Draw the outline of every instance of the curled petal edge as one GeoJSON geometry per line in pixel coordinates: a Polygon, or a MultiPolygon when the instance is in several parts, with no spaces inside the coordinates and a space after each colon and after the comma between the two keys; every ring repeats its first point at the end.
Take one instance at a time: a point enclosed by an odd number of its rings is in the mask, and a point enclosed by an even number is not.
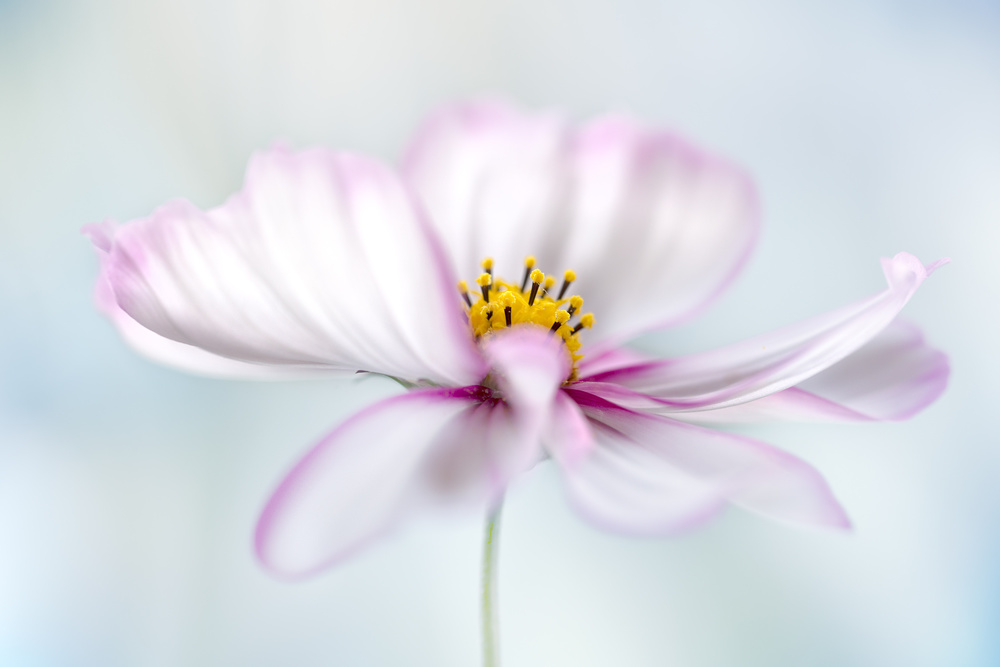
{"type": "Polygon", "coordinates": [[[924,267],[915,257],[906,253],[899,253],[892,259],[883,259],[883,269],[889,286],[886,290],[860,302],[750,340],[717,350],[673,359],[647,362],[610,369],[581,378],[582,382],[618,385],[614,392],[643,394],[662,411],[679,412],[716,410],[754,401],[797,385],[844,359],[867,344],[888,326],[924,280],[936,269],[950,260],[944,259],[924,267]]]}

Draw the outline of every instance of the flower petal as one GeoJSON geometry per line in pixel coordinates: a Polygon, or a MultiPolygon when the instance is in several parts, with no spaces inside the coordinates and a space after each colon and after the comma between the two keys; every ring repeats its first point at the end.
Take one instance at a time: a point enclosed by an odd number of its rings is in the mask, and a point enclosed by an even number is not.
{"type": "Polygon", "coordinates": [[[210,355],[243,362],[335,371],[369,370],[407,379],[463,384],[475,383],[485,371],[455,294],[451,273],[433,232],[427,227],[401,183],[389,169],[370,159],[318,150],[295,153],[280,149],[254,156],[244,189],[220,207],[204,212],[181,200],[165,205],[148,218],[120,227],[104,240],[106,256],[102,273],[120,310],[160,337],[202,349],[210,355]]]}
{"type": "Polygon", "coordinates": [[[555,398],[549,422],[543,434],[543,446],[549,455],[565,467],[572,467],[585,458],[595,447],[595,437],[588,421],[580,408],[565,391],[560,391],[555,398]]]}
{"type": "Polygon", "coordinates": [[[650,357],[627,347],[602,346],[596,350],[586,349],[587,353],[578,365],[578,376],[582,378],[592,377],[605,372],[621,368],[642,364],[652,360],[650,357]]]}
{"type": "Polygon", "coordinates": [[[107,280],[104,265],[108,260],[108,254],[114,233],[114,225],[110,223],[100,223],[86,226],[83,230],[92,240],[98,251],[102,267],[101,274],[95,289],[95,299],[98,309],[106,315],[129,345],[156,362],[195,374],[234,379],[266,380],[271,379],[290,379],[313,376],[324,371],[318,369],[294,368],[244,362],[215,355],[196,347],[168,339],[142,326],[119,307],[110,284],[107,280]]]}
{"type": "Polygon", "coordinates": [[[747,261],[759,232],[759,214],[755,191],[747,175],[737,167],[690,144],[671,133],[643,128],[626,117],[601,117],[580,130],[574,140],[572,161],[573,183],[569,233],[560,263],[577,271],[576,291],[585,298],[585,307],[597,315],[594,340],[620,340],[651,329],[674,325],[698,313],[728,286],[747,261]]]}
{"type": "Polygon", "coordinates": [[[483,351],[496,376],[496,380],[505,399],[516,408],[528,412],[537,412],[550,406],[556,395],[557,390],[570,373],[572,361],[568,351],[560,338],[544,328],[529,323],[497,331],[485,340],[483,351]]]}
{"type": "Polygon", "coordinates": [[[601,527],[618,532],[642,535],[668,535],[691,528],[716,514],[728,502],[782,521],[846,529],[850,523],[820,474],[805,462],[762,443],[744,437],[687,424],[664,417],[629,411],[585,392],[570,389],[566,391],[581,407],[593,425],[597,444],[591,454],[575,466],[562,468],[571,502],[584,517],[601,527]]]}
{"type": "Polygon", "coordinates": [[[616,384],[628,391],[641,393],[660,404],[659,412],[678,412],[696,410],[715,410],[753,401],[796,385],[824,370],[860,349],[887,326],[907,302],[925,278],[946,260],[925,267],[912,255],[900,252],[894,259],[883,259],[883,269],[889,284],[888,289],[860,302],[750,340],[711,352],[609,370],[581,379],[585,381],[616,384]]]}
{"type": "Polygon", "coordinates": [[[568,129],[560,117],[552,112],[529,115],[501,102],[482,100],[442,108],[425,123],[404,155],[401,168],[408,182],[420,196],[460,275],[472,278],[481,272],[480,263],[484,257],[493,256],[499,275],[518,281],[526,255],[554,258],[565,238],[564,199],[568,129]]]}
{"type": "Polygon", "coordinates": [[[901,420],[910,418],[935,401],[945,389],[950,372],[947,355],[927,345],[919,329],[913,325],[902,321],[894,321],[870,342],[832,367],[796,386],[751,402],[715,410],[681,413],[674,415],[680,419],[702,423],[745,423],[772,420],[825,421],[840,421],[901,420]]]}
{"type": "Polygon", "coordinates": [[[523,432],[508,405],[488,399],[480,386],[458,389],[423,389],[387,399],[353,416],[315,446],[284,479],[268,503],[258,523],[255,542],[259,559],[276,574],[289,577],[306,576],[348,557],[390,528],[407,513],[429,506],[473,507],[483,510],[498,499],[510,478],[526,467],[516,446],[523,442],[523,432]]]}
{"type": "Polygon", "coordinates": [[[594,340],[620,339],[656,327],[676,323],[699,311],[731,281],[747,258],[758,233],[757,204],[752,187],[742,171],[668,133],[643,129],[628,119],[617,117],[600,118],[573,134],[553,113],[527,114],[502,104],[478,102],[444,109],[426,124],[404,159],[404,174],[421,196],[463,275],[476,276],[480,259],[491,256],[500,275],[519,281],[525,255],[537,256],[540,269],[558,274],[572,268],[578,277],[574,289],[599,318],[594,340]]]}
{"type": "Polygon", "coordinates": [[[484,354],[492,368],[491,375],[505,400],[511,407],[520,431],[520,442],[514,446],[521,452],[517,457],[522,467],[528,467],[539,459],[541,440],[567,418],[564,409],[556,413],[559,388],[571,371],[571,360],[562,340],[543,328],[532,325],[521,325],[499,331],[484,342],[484,354]]]}

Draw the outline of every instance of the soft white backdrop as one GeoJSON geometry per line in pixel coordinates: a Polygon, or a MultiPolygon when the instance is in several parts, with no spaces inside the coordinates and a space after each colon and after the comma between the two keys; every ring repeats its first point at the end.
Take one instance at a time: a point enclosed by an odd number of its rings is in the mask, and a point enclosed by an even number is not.
{"type": "Polygon", "coordinates": [[[579,117],[612,109],[675,128],[744,164],[756,177],[765,207],[764,237],[744,277],[703,320],[642,343],[663,353],[707,349],[837,306],[882,288],[878,258],[905,249],[929,261],[948,254],[955,260],[926,283],[904,314],[953,357],[953,385],[938,403],[909,423],[847,426],[777,425],[752,431],[814,463],[826,474],[857,525],[851,536],[798,531],[734,511],[689,538],[635,542],[590,530],[566,509],[555,475],[543,465],[512,490],[503,519],[500,564],[501,640],[507,666],[591,665],[961,667],[1000,663],[1000,449],[996,432],[1000,278],[1000,8],[986,0],[791,2],[617,0],[358,2],[0,0],[0,665],[29,666],[474,665],[478,657],[479,523],[418,521],[341,568],[301,585],[268,579],[253,560],[249,541],[256,514],[273,485],[308,445],[354,410],[395,390],[381,382],[256,384],[195,379],[151,364],[129,351],[91,305],[96,259],[78,229],[95,219],[140,217],[175,195],[213,206],[238,187],[249,152],[277,140],[344,147],[394,158],[427,109],[472,94],[498,93],[530,106],[558,106],[579,117]]]}

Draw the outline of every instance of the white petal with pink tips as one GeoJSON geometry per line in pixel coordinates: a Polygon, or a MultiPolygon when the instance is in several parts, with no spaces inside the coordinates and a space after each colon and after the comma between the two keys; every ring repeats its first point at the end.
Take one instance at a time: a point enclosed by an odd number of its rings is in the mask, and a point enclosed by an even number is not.
{"type": "Polygon", "coordinates": [[[593,424],[597,443],[592,454],[582,464],[563,470],[572,503],[584,517],[609,530],[642,535],[669,535],[691,528],[731,503],[782,521],[837,528],[849,528],[849,521],[820,474],[808,464],[788,454],[748,438],[681,423],[667,418],[630,411],[577,390],[570,391],[593,424]]]}
{"type": "Polygon", "coordinates": [[[679,413],[676,418],[704,423],[744,423],[774,420],[817,421],[860,421],[883,420],[896,421],[910,418],[935,401],[948,385],[949,369],[947,356],[928,345],[919,329],[909,323],[896,320],[871,341],[841,361],[796,386],[750,402],[715,410],[679,413]]]}
{"type": "Polygon", "coordinates": [[[574,131],[554,113],[528,114],[504,104],[483,101],[442,109],[425,125],[406,154],[402,170],[426,206],[431,220],[449,247],[457,272],[474,276],[481,257],[490,256],[502,272],[516,273],[529,254],[558,275],[570,268],[579,276],[577,287],[601,322],[593,340],[619,340],[654,328],[675,324],[694,315],[720,294],[746,261],[758,234],[758,206],[752,185],[742,170],[668,132],[646,129],[626,117],[605,116],[574,131]]]}
{"type": "Polygon", "coordinates": [[[388,530],[412,512],[431,507],[469,507],[477,512],[497,501],[512,476],[523,471],[524,459],[515,455],[524,433],[509,407],[501,402],[484,402],[473,388],[465,389],[423,389],[387,399],[351,417],[318,444],[287,475],[264,509],[256,531],[256,549],[261,562],[271,571],[284,577],[302,577],[344,559],[388,530]]]}
{"type": "Polygon", "coordinates": [[[164,206],[150,217],[118,228],[108,240],[101,271],[119,309],[156,335],[235,362],[281,366],[293,371],[372,371],[412,380],[424,379],[451,384],[477,382],[485,368],[468,335],[454,292],[453,280],[436,239],[393,172],[373,160],[318,149],[298,154],[279,149],[256,156],[249,167],[245,189],[220,207],[204,212],[181,200],[164,206]]]}
{"type": "Polygon", "coordinates": [[[892,259],[883,259],[883,269],[889,284],[887,289],[865,300],[749,340],[717,350],[671,359],[635,364],[604,371],[580,379],[585,382],[605,383],[652,399],[659,404],[661,412],[709,411],[747,403],[796,385],[828,368],[861,348],[879,334],[895,317],[923,282],[941,263],[925,267],[912,255],[900,253],[892,259]]]}

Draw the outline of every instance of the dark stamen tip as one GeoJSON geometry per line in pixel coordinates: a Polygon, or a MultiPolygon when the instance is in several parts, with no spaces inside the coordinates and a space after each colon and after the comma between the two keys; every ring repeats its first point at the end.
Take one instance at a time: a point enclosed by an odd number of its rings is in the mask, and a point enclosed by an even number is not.
{"type": "Polygon", "coordinates": [[[539,292],[540,284],[533,282],[531,291],[528,303],[529,306],[533,306],[535,300],[539,292]]]}

